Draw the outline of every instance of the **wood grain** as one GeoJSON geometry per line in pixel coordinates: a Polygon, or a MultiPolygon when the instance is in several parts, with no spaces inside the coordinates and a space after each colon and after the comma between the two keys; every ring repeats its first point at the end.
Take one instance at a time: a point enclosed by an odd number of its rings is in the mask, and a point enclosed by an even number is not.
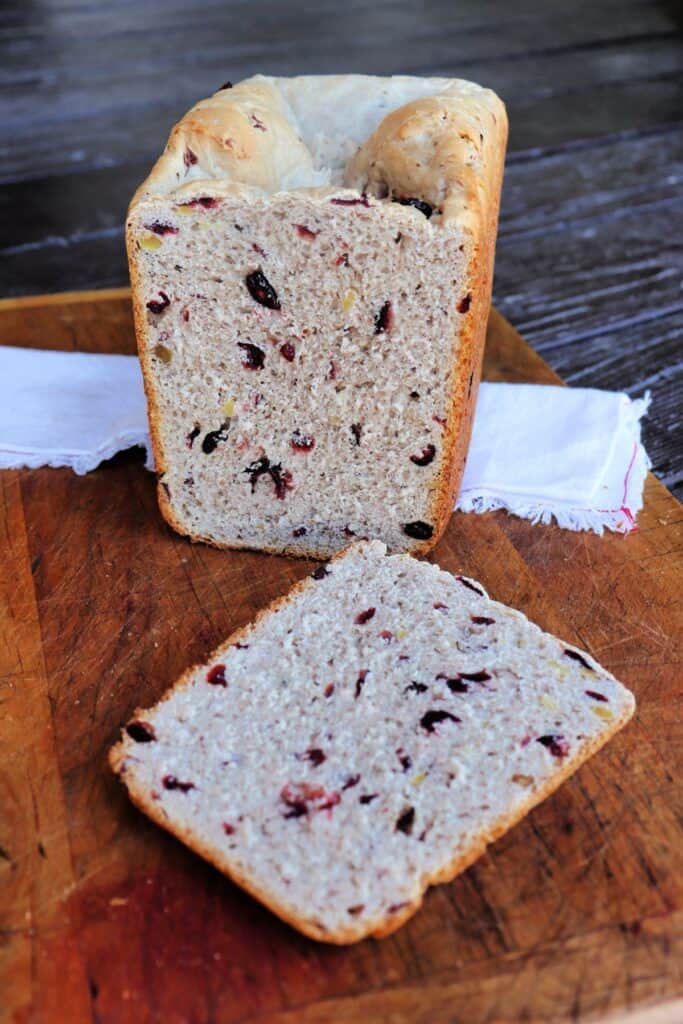
{"type": "MultiPolygon", "coordinates": [[[[348,948],[327,948],[296,934],[134,810],[105,765],[105,752],[133,707],[154,701],[178,673],[311,569],[304,561],[192,545],[169,531],[157,511],[153,480],[136,454],[124,454],[84,477],[51,469],[3,474],[1,495],[0,800],[0,1018],[18,1024],[72,1023],[267,1024],[436,1024],[502,1022],[591,1021],[663,1004],[664,1021],[676,1021],[673,999],[683,996],[683,860],[681,843],[683,732],[678,706],[683,688],[683,510],[653,477],[649,477],[639,533],[601,538],[532,525],[500,514],[456,515],[432,557],[442,566],[478,577],[496,598],[518,605],[539,624],[588,649],[636,692],[638,716],[607,748],[453,883],[431,890],[420,913],[393,937],[348,948]]],[[[130,352],[135,348],[127,292],[0,302],[1,337],[35,347],[130,352]]],[[[490,318],[485,365],[487,379],[551,382],[558,378],[495,311],[490,318]]]]}

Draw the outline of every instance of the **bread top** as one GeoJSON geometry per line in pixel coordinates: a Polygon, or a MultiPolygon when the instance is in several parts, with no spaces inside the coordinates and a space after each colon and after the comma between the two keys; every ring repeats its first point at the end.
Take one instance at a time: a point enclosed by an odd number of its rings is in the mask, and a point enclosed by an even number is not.
{"type": "Polygon", "coordinates": [[[132,206],[144,199],[174,192],[179,201],[197,194],[198,182],[204,195],[236,194],[244,199],[285,191],[306,190],[322,199],[348,188],[357,196],[364,193],[381,199],[420,200],[434,209],[434,225],[455,220],[473,228],[492,199],[496,203],[507,135],[507,119],[504,105],[494,93],[466,80],[396,76],[386,78],[361,75],[309,76],[278,78],[259,75],[225,88],[194,106],[172,130],[166,149],[134,197],[132,206]]]}

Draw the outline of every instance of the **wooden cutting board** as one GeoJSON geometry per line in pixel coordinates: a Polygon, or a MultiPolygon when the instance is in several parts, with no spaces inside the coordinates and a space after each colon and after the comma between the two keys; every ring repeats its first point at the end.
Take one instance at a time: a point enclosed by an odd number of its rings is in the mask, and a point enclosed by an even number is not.
{"type": "MultiPolygon", "coordinates": [[[[571,533],[498,514],[455,516],[431,558],[443,567],[479,578],[495,598],[519,607],[541,626],[588,650],[636,692],[639,713],[627,729],[457,880],[429,891],[422,911],[392,937],[347,948],[325,947],[299,936],[135,810],[105,765],[105,752],[134,706],[155,701],[176,676],[312,568],[306,561],[195,546],[168,530],[157,511],[153,479],[137,454],[127,453],[84,477],[52,469],[1,473],[0,598],[2,605],[0,664],[0,1017],[12,1022],[212,1024],[464,1024],[595,1020],[637,1009],[636,1021],[683,1022],[683,920],[681,662],[683,571],[683,511],[668,492],[650,476],[639,531],[628,537],[571,533]]],[[[2,302],[0,306],[0,339],[7,344],[93,351],[134,352],[128,293],[117,291],[2,302]]],[[[487,342],[486,379],[553,383],[556,377],[500,316],[492,312],[487,342]]]]}

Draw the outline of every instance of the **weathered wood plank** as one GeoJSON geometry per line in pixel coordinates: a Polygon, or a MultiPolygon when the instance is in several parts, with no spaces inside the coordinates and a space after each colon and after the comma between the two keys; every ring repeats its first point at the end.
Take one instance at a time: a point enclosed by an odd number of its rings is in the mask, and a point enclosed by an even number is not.
{"type": "MultiPolygon", "coordinates": [[[[425,64],[398,58],[395,50],[384,48],[385,64],[367,57],[365,65],[341,55],[339,68],[380,73],[412,73],[470,77],[497,90],[508,104],[511,126],[509,152],[561,147],[579,140],[599,139],[615,132],[637,132],[683,120],[683,48],[678,40],[668,38],[623,43],[607,49],[579,49],[530,55],[529,60],[458,60],[450,45],[445,60],[439,62],[431,47],[425,64]]],[[[201,97],[214,91],[228,75],[236,80],[267,67],[270,72],[292,73],[336,70],[335,65],[273,67],[266,53],[252,56],[240,67],[233,57],[227,70],[224,57],[214,68],[197,53],[193,66],[178,66],[177,49],[168,55],[168,65],[141,82],[137,71],[130,78],[117,65],[117,81],[97,80],[103,73],[96,68],[76,86],[61,90],[52,84],[37,109],[34,87],[0,105],[0,123],[4,123],[4,140],[0,145],[0,181],[40,178],[49,174],[88,170],[127,163],[132,157],[151,164],[163,147],[172,124],[201,97]]]]}
{"type": "Polygon", "coordinates": [[[61,770],[55,741],[33,578],[42,571],[43,551],[30,555],[18,473],[4,471],[0,476],[0,613],[0,775],[0,1016],[22,1010],[29,995],[37,1000],[42,986],[53,986],[60,992],[60,1004],[68,1018],[89,1020],[90,996],[75,937],[66,938],[65,944],[72,951],[71,969],[59,978],[54,973],[54,963],[35,948],[35,933],[49,928],[60,892],[69,891],[74,882],[70,840],[61,770]]]}
{"type": "Polygon", "coordinates": [[[644,441],[653,464],[653,471],[664,484],[677,495],[683,493],[683,334],[683,314],[677,313],[639,324],[636,329],[630,328],[602,333],[584,339],[576,345],[550,344],[544,347],[544,356],[568,384],[585,387],[599,387],[614,390],[624,390],[635,398],[650,388],[653,397],[651,411],[643,424],[644,441]]]}
{"type": "Polygon", "coordinates": [[[563,230],[576,228],[579,223],[595,224],[610,218],[638,212],[644,217],[661,203],[680,198],[683,193],[683,126],[632,139],[615,137],[585,149],[571,150],[549,155],[510,154],[506,166],[499,226],[499,239],[557,232],[560,245],[563,230]]]}

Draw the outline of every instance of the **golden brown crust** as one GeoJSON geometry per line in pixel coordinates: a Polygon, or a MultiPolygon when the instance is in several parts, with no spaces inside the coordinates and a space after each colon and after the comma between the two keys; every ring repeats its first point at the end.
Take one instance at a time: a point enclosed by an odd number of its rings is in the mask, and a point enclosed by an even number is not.
{"type": "Polygon", "coordinates": [[[463,475],[471,434],[483,359],[491,297],[500,198],[507,141],[507,117],[502,101],[496,117],[497,133],[487,159],[487,186],[484,191],[485,208],[482,212],[482,225],[467,294],[472,296],[470,308],[466,315],[459,346],[455,352],[451,408],[444,443],[444,465],[434,503],[434,518],[436,526],[433,538],[424,545],[411,549],[413,554],[421,554],[431,549],[441,537],[450,519],[463,475]]]}

